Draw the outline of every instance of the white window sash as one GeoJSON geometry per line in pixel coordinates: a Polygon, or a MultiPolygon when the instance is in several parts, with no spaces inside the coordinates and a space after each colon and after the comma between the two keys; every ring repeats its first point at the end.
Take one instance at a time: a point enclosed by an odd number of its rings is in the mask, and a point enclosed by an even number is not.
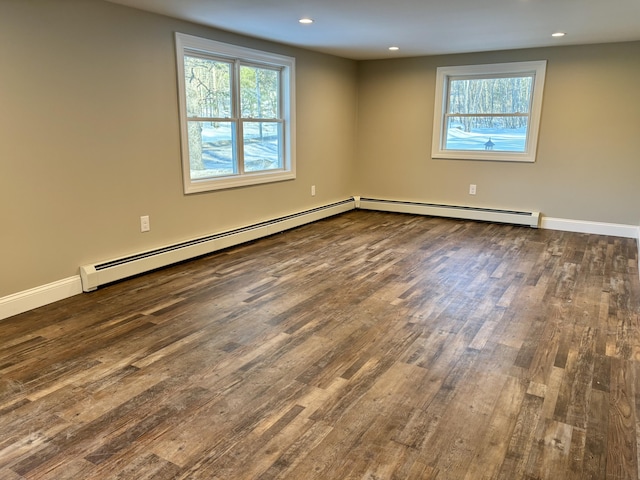
{"type": "Polygon", "coordinates": [[[175,33],[178,82],[178,88],[183,179],[183,187],[186,194],[295,179],[296,175],[295,148],[295,58],[224,43],[180,33],[175,33]],[[233,63],[231,98],[233,114],[231,118],[201,118],[187,117],[184,63],[184,55],[196,56],[208,59],[233,63]],[[217,121],[234,123],[236,127],[236,173],[225,176],[219,176],[202,179],[192,179],[189,156],[188,125],[189,121],[217,121]],[[277,118],[241,118],[239,65],[270,69],[279,71],[279,110],[277,118]],[[248,172],[244,172],[243,137],[243,123],[253,122],[278,123],[281,134],[279,155],[283,163],[282,168],[248,172]]]}
{"type": "Polygon", "coordinates": [[[434,120],[432,138],[432,158],[451,159],[485,160],[523,162],[534,162],[536,157],[544,81],[546,70],[546,61],[533,61],[510,63],[445,67],[438,67],[436,77],[436,90],[434,108],[434,120]],[[496,113],[468,114],[456,114],[449,111],[449,81],[454,80],[467,79],[471,80],[487,78],[516,77],[532,76],[532,92],[530,98],[529,112],[516,112],[505,114],[496,113]],[[525,152],[464,150],[445,149],[447,119],[451,117],[472,116],[478,117],[497,116],[503,116],[516,115],[528,117],[525,152]]]}

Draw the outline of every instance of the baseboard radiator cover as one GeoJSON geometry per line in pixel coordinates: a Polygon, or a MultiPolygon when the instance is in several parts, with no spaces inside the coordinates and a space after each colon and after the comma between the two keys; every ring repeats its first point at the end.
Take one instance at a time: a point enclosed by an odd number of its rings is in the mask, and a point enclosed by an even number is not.
{"type": "Polygon", "coordinates": [[[540,212],[528,212],[486,208],[465,206],[445,205],[403,201],[374,199],[358,197],[354,197],[356,204],[356,208],[401,213],[405,213],[483,221],[527,226],[537,228],[540,220],[540,212]]]}
{"type": "Polygon", "coordinates": [[[183,242],[95,264],[84,265],[79,268],[83,292],[89,292],[95,290],[100,286],[170,265],[274,234],[348,211],[355,209],[355,200],[350,199],[244,227],[183,242]]]}

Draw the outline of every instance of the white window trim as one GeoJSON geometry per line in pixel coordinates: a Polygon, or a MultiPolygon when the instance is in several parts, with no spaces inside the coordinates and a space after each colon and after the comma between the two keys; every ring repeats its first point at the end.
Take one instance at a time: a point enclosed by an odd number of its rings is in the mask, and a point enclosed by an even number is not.
{"type": "Polygon", "coordinates": [[[500,161],[519,162],[534,162],[536,158],[539,128],[542,107],[543,91],[546,69],[546,60],[538,61],[462,66],[437,67],[432,144],[432,158],[500,161]],[[446,123],[445,119],[448,81],[449,77],[490,75],[518,74],[533,73],[533,88],[529,119],[528,135],[525,152],[476,151],[443,149],[446,123]]]}
{"type": "Polygon", "coordinates": [[[184,190],[186,194],[289,180],[296,178],[295,142],[295,58],[229,44],[175,32],[177,65],[182,165],[184,190]],[[189,155],[188,128],[186,109],[184,58],[185,51],[198,52],[218,57],[282,68],[282,116],[284,120],[283,135],[283,159],[284,165],[283,169],[255,172],[248,172],[238,175],[201,179],[191,179],[189,155]]]}

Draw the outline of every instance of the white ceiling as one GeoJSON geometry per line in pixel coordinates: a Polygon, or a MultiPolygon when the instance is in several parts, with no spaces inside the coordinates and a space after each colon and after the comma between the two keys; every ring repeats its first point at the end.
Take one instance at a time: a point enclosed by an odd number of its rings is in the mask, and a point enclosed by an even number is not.
{"type": "Polygon", "coordinates": [[[640,40],[640,0],[108,0],[116,3],[234,32],[354,59],[370,59],[497,50],[562,45],[568,45],[640,40]],[[315,19],[313,25],[300,25],[298,19],[305,16],[315,19]],[[552,38],[551,34],[557,31],[567,32],[564,38],[552,38]],[[401,49],[393,53],[387,49],[392,45],[401,49]]]}

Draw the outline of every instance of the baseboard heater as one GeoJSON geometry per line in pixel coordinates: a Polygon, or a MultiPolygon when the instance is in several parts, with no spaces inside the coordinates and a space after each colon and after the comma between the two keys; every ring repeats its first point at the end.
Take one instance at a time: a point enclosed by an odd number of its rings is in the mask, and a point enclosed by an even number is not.
{"type": "Polygon", "coordinates": [[[148,251],[95,264],[80,266],[80,273],[83,291],[87,292],[95,290],[100,286],[159,268],[207,254],[277,233],[351,210],[355,208],[354,198],[248,226],[148,251]]]}
{"type": "Polygon", "coordinates": [[[435,216],[510,224],[527,226],[537,228],[539,223],[540,212],[528,212],[485,208],[412,202],[388,200],[354,197],[356,204],[356,208],[372,210],[435,216]]]}
{"type": "Polygon", "coordinates": [[[244,227],[175,244],[99,263],[80,266],[80,274],[83,291],[88,292],[95,290],[100,286],[160,268],[264,237],[358,208],[362,209],[476,220],[523,225],[537,228],[539,220],[539,212],[526,212],[470,207],[352,197],[347,200],[244,227]]]}

